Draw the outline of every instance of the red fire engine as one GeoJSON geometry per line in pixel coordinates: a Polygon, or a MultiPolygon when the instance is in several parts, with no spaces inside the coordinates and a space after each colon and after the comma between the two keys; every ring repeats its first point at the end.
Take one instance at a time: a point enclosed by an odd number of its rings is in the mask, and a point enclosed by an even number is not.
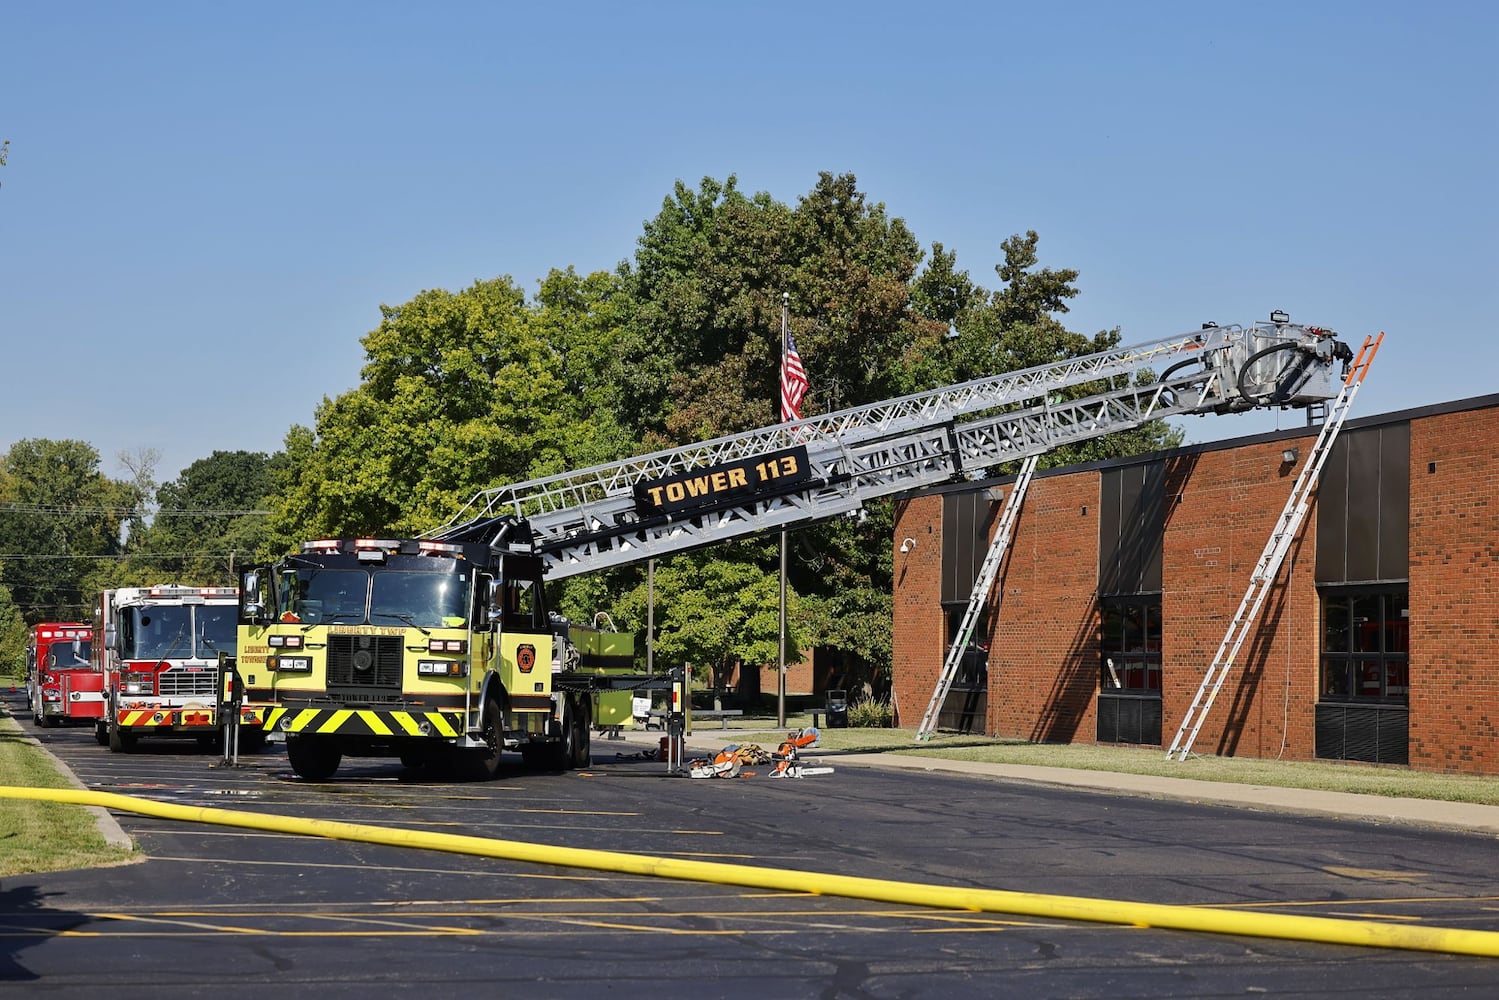
{"type": "MultiPolygon", "coordinates": [[[[102,667],[106,711],[95,728],[98,741],[116,751],[130,751],[140,737],[193,736],[210,746],[225,732],[232,713],[226,709],[231,691],[220,667],[220,653],[233,657],[237,647],[237,589],[225,587],[194,587],[171,584],[105,590],[96,609],[95,629],[101,640],[96,656],[102,667]]],[[[239,709],[240,742],[253,746],[261,740],[262,711],[252,708],[239,709]]]]}
{"type": "Polygon", "coordinates": [[[93,629],[89,624],[42,622],[30,628],[26,650],[26,675],[28,702],[34,724],[54,727],[71,720],[97,720],[103,718],[102,676],[91,661],[93,629]]]}

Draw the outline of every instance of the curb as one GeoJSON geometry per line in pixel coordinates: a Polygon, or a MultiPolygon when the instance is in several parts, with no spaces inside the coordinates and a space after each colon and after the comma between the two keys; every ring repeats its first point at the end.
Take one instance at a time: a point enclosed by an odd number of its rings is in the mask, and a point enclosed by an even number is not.
{"type": "MultiPolygon", "coordinates": [[[[28,733],[8,710],[0,709],[0,730],[10,729],[23,740],[29,743],[48,758],[56,772],[74,789],[88,791],[87,786],[82,783],[66,765],[35,737],[28,733]]],[[[108,846],[123,849],[135,853],[136,849],[133,841],[124,831],[115,818],[107,809],[97,806],[82,806],[93,817],[98,831],[108,846]]]]}

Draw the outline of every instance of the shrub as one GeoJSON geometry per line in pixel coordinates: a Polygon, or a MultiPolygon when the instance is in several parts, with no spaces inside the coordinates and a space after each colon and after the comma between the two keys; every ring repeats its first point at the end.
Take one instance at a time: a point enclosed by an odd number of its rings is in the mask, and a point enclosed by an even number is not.
{"type": "Polygon", "coordinates": [[[850,728],[889,728],[893,723],[893,712],[888,702],[867,699],[849,707],[848,720],[850,728]]]}

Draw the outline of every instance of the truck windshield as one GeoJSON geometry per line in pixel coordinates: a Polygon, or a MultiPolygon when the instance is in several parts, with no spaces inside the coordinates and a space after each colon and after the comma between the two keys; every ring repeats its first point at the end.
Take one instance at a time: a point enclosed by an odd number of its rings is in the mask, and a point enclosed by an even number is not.
{"type": "Polygon", "coordinates": [[[196,608],[197,630],[197,656],[205,658],[216,658],[220,651],[234,656],[237,651],[237,609],[233,606],[204,605],[196,608]]]}
{"type": "Polygon", "coordinates": [[[413,626],[428,627],[464,627],[467,623],[467,582],[460,576],[443,573],[391,571],[376,572],[373,576],[371,618],[377,622],[392,618],[413,626]]]}
{"type": "Polygon", "coordinates": [[[370,575],[362,570],[335,570],[298,568],[283,571],[277,595],[279,620],[286,622],[300,622],[306,624],[331,623],[364,623],[370,575]]]}
{"type": "Polygon", "coordinates": [[[69,669],[89,666],[91,651],[91,642],[83,639],[75,644],[71,641],[64,641],[50,645],[47,657],[47,666],[56,669],[69,669]]]}
{"type": "Polygon", "coordinates": [[[141,660],[184,659],[192,657],[192,633],[191,610],[188,606],[130,607],[123,620],[122,653],[123,658],[141,660]]]}

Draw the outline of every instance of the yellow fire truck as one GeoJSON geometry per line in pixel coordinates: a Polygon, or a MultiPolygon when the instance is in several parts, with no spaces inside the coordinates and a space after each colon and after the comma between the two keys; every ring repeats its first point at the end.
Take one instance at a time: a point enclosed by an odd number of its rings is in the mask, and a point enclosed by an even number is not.
{"type": "Polygon", "coordinates": [[[559,770],[588,764],[593,725],[618,725],[615,717],[628,718],[633,638],[593,627],[577,627],[549,611],[542,585],[542,561],[528,551],[497,551],[486,545],[417,539],[342,538],[312,541],[271,566],[248,568],[241,573],[240,634],[237,668],[249,703],[272,703],[264,721],[268,740],[285,742],[292,770],[311,781],[333,776],[345,756],[397,757],[408,767],[442,767],[481,781],[496,774],[503,751],[517,751],[529,766],[559,770]]]}

